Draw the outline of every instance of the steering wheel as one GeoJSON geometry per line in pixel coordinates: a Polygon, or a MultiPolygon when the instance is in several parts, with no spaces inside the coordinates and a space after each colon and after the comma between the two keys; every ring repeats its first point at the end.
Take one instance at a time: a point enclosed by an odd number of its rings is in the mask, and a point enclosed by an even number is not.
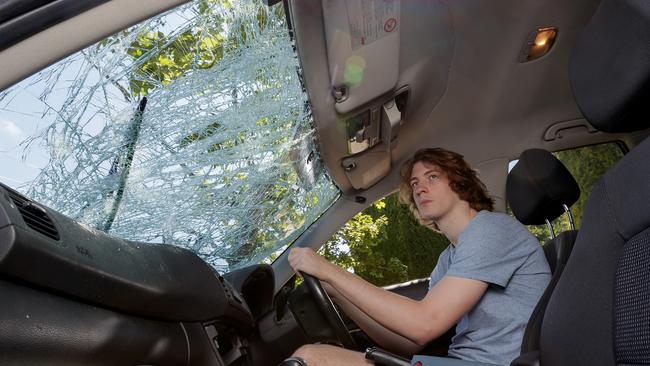
{"type": "Polygon", "coordinates": [[[300,274],[303,278],[304,283],[307,287],[318,307],[344,348],[353,350],[356,349],[356,344],[349,332],[340,315],[329,296],[322,286],[318,279],[304,272],[300,272],[300,274]]]}

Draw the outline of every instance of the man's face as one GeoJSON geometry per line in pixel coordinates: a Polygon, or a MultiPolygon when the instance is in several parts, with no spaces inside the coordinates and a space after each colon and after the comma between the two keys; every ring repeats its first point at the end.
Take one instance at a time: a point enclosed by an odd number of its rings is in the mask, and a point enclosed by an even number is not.
{"type": "Polygon", "coordinates": [[[438,221],[451,211],[461,201],[457,194],[450,189],[448,177],[438,166],[424,162],[418,162],[414,164],[411,174],[410,182],[413,193],[413,198],[421,218],[438,221]]]}

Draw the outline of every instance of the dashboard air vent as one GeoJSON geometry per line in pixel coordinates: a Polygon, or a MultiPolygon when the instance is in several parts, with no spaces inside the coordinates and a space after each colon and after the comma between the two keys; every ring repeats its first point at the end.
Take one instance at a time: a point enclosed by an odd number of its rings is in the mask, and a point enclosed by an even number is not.
{"type": "Polygon", "coordinates": [[[48,237],[56,240],[60,239],[59,233],[51,219],[48,215],[45,209],[14,191],[6,188],[9,196],[17,207],[26,225],[32,229],[48,237]]]}

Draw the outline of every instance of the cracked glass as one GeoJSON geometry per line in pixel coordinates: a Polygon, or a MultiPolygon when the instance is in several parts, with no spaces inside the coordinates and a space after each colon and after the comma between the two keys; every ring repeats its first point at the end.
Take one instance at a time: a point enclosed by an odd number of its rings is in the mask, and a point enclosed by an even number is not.
{"type": "Polygon", "coordinates": [[[172,244],[192,250],[222,273],[252,263],[267,261],[289,245],[337,199],[340,193],[326,173],[319,157],[308,100],[301,84],[300,70],[282,6],[268,7],[256,1],[197,0],[107,38],[39,72],[0,94],[0,160],[5,168],[0,179],[30,197],[86,225],[121,238],[143,242],[172,244]]]}

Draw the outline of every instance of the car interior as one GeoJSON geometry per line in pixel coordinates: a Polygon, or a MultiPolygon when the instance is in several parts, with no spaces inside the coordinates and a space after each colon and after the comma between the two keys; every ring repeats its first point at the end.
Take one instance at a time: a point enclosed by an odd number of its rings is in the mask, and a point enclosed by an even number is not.
{"type": "MultiPolygon", "coordinates": [[[[647,102],[650,97],[650,3],[643,0],[512,0],[494,1],[460,0],[266,0],[260,6],[283,13],[313,125],[317,152],[339,195],[287,245],[318,249],[355,214],[398,189],[401,165],[418,149],[436,146],[459,152],[478,170],[499,212],[508,210],[525,225],[547,224],[564,214],[572,221],[570,208],[580,196],[580,189],[567,168],[550,153],[609,141],[622,145],[627,154],[596,183],[585,207],[581,227],[557,233],[543,247],[553,275],[527,326],[520,355],[511,365],[633,365],[650,363],[649,257],[648,243],[650,179],[647,102]]],[[[300,345],[321,342],[361,351],[378,365],[482,365],[474,362],[426,356],[442,356],[453,332],[426,348],[422,357],[404,357],[379,349],[333,303],[317,279],[303,274],[302,285],[289,265],[285,246],[271,262],[253,256],[253,263],[223,271],[192,248],[119,237],[84,224],[0,180],[0,365],[302,365],[289,357],[300,345]],[[442,347],[443,353],[426,353],[442,347]]],[[[0,103],[19,82],[74,53],[149,18],[195,3],[214,5],[219,1],[155,0],[0,0],[0,103]]],[[[413,298],[423,298],[429,281],[423,279],[387,287],[391,291],[413,298]]],[[[145,103],[165,105],[153,94],[131,103],[146,114],[145,103]]]]}

